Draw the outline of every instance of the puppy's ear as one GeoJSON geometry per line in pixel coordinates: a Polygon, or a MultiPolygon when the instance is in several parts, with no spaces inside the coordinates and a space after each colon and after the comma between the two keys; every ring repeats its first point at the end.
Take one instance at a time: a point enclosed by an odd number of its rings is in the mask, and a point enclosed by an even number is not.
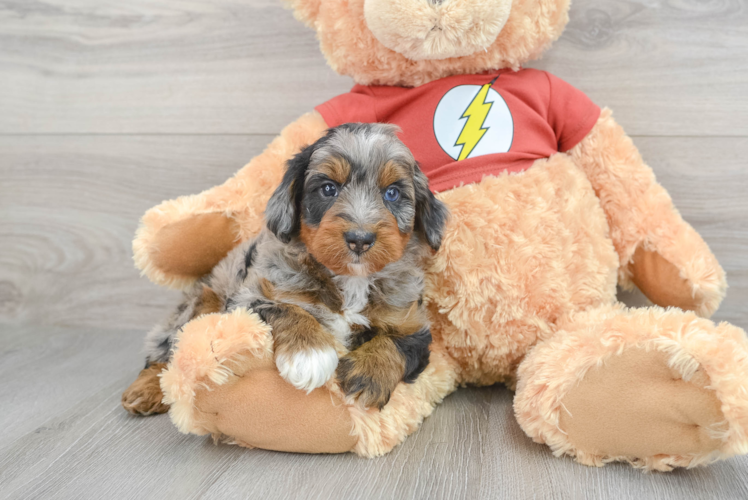
{"type": "Polygon", "coordinates": [[[319,142],[305,148],[287,162],[287,168],[280,184],[268,201],[265,211],[266,224],[269,230],[274,233],[277,238],[284,243],[288,243],[300,231],[300,220],[301,202],[305,178],[312,155],[319,142]]]}
{"type": "Polygon", "coordinates": [[[449,216],[449,212],[445,204],[437,199],[429,189],[427,178],[416,164],[414,178],[414,183],[416,203],[416,208],[415,229],[423,234],[430,247],[437,251],[440,247],[446,223],[449,216]]]}

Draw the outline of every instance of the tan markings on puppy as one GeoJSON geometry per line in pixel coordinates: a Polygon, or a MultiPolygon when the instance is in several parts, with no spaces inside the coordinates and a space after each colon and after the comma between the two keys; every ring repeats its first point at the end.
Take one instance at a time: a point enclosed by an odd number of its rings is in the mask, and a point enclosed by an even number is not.
{"type": "Polygon", "coordinates": [[[342,185],[346,183],[350,175],[351,167],[349,163],[344,159],[338,156],[333,156],[316,168],[317,171],[325,175],[340,185],[342,185]]]}
{"type": "Polygon", "coordinates": [[[386,332],[390,337],[404,337],[420,331],[428,322],[428,318],[424,307],[419,307],[418,303],[414,302],[409,308],[395,308],[383,302],[371,303],[364,312],[365,317],[371,318],[371,324],[372,328],[386,332]]]}
{"type": "Polygon", "coordinates": [[[194,317],[222,311],[223,306],[223,302],[219,296],[211,288],[204,284],[203,287],[200,303],[195,312],[194,317]]]}
{"type": "MultiPolygon", "coordinates": [[[[338,216],[334,210],[330,210],[323,217],[317,229],[301,223],[300,238],[312,255],[323,265],[336,274],[345,275],[351,275],[348,265],[354,263],[345,244],[344,233],[352,228],[351,224],[338,216]]],[[[364,264],[368,275],[381,270],[388,264],[401,258],[411,237],[411,233],[401,233],[397,225],[397,221],[392,213],[383,208],[379,221],[373,229],[376,236],[376,241],[369,251],[359,257],[359,263],[364,264]]]]}
{"type": "Polygon", "coordinates": [[[265,278],[262,278],[259,280],[260,290],[263,296],[270,300],[275,300],[276,298],[275,287],[270,281],[265,278]]]}
{"type": "Polygon", "coordinates": [[[313,316],[299,306],[288,304],[277,304],[270,313],[265,313],[268,323],[272,326],[275,348],[275,354],[292,354],[306,350],[321,349],[335,346],[335,338],[325,330],[313,316]]]}
{"type": "Polygon", "coordinates": [[[378,178],[378,184],[381,189],[383,189],[398,181],[408,180],[411,176],[408,168],[394,161],[390,160],[381,167],[378,178]]]}
{"type": "Polygon", "coordinates": [[[351,335],[358,335],[362,334],[368,330],[368,327],[364,325],[356,324],[352,324],[351,323],[350,328],[351,335]]]}
{"type": "Polygon", "coordinates": [[[160,380],[158,376],[167,366],[165,363],[156,363],[141,371],[137,379],[123,392],[121,400],[122,406],[130,413],[134,415],[148,415],[165,413],[169,410],[169,406],[163,403],[163,395],[160,385],[160,380]]]}
{"type": "Polygon", "coordinates": [[[337,286],[333,281],[329,271],[309,253],[304,253],[299,260],[302,265],[309,276],[314,278],[319,285],[314,302],[321,302],[329,309],[334,312],[340,312],[343,306],[343,298],[337,286]]]}
{"type": "Polygon", "coordinates": [[[314,293],[302,291],[295,292],[279,290],[266,278],[260,278],[259,283],[260,293],[269,300],[281,302],[300,303],[309,304],[316,303],[315,297],[314,293]]]}
{"type": "MultiPolygon", "coordinates": [[[[309,276],[314,276],[320,287],[314,290],[298,291],[280,290],[273,286],[271,282],[264,278],[260,280],[260,292],[268,299],[279,302],[303,304],[322,304],[333,312],[339,312],[342,308],[343,300],[337,288],[329,277],[310,268],[306,268],[305,270],[309,276]]],[[[315,265],[319,268],[319,263],[315,265]]]]}
{"type": "Polygon", "coordinates": [[[402,257],[411,236],[411,233],[401,233],[397,225],[397,221],[392,213],[386,210],[381,215],[380,221],[377,223],[375,232],[376,236],[376,241],[369,251],[361,256],[361,262],[366,263],[369,273],[374,273],[383,269],[387,264],[397,261],[402,257]]]}
{"type": "Polygon", "coordinates": [[[380,189],[384,189],[397,182],[402,181],[401,186],[400,186],[411,199],[414,198],[414,190],[410,180],[413,176],[410,167],[401,164],[394,161],[390,160],[381,167],[378,177],[378,185],[380,189]]]}
{"type": "Polygon", "coordinates": [[[311,227],[306,224],[302,218],[300,226],[300,231],[299,238],[306,247],[309,252],[312,253],[315,245],[315,241],[318,231],[318,227],[311,227]]]}
{"type": "Polygon", "coordinates": [[[320,263],[336,274],[348,274],[348,265],[351,260],[348,249],[345,245],[344,233],[350,229],[350,223],[343,219],[333,210],[329,210],[323,217],[317,228],[308,227],[303,221],[301,225],[300,238],[314,258],[320,263]]]}
{"type": "Polygon", "coordinates": [[[389,400],[398,383],[402,380],[405,368],[405,361],[392,339],[384,336],[376,336],[339,360],[337,374],[341,387],[347,396],[353,397],[366,407],[376,407],[381,410],[389,400]]]}

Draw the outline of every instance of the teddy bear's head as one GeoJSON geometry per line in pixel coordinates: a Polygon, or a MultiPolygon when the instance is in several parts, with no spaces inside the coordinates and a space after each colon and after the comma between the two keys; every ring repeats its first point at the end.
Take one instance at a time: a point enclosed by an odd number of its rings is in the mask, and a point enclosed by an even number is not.
{"type": "Polygon", "coordinates": [[[506,68],[518,69],[523,63],[538,57],[560,35],[568,20],[569,0],[286,0],[299,18],[316,30],[323,52],[332,68],[340,74],[348,75],[361,84],[416,86],[446,76],[506,68]]]}

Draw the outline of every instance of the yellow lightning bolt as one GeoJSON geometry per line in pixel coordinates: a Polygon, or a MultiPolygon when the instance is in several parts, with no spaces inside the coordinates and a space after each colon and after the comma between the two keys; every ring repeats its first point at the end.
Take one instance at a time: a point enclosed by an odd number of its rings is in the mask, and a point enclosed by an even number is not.
{"type": "Polygon", "coordinates": [[[463,160],[468,157],[487,131],[487,128],[483,128],[483,125],[493,104],[484,102],[493,82],[483,85],[464,113],[461,118],[468,118],[455,144],[463,146],[457,161],[463,160]]]}

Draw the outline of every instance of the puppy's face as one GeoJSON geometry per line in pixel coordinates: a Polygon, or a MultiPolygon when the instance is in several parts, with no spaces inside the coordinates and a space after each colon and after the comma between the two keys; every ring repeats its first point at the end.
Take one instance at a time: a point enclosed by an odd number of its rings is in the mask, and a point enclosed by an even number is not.
{"type": "Polygon", "coordinates": [[[269,202],[266,212],[268,227],[284,242],[298,236],[316,259],[336,274],[365,275],[377,272],[390,263],[400,259],[414,230],[420,230],[431,247],[438,248],[447,214],[446,208],[428,191],[428,181],[420,171],[411,153],[396,137],[396,127],[379,124],[347,124],[329,131],[327,135],[292,159],[282,183],[269,202]]]}

